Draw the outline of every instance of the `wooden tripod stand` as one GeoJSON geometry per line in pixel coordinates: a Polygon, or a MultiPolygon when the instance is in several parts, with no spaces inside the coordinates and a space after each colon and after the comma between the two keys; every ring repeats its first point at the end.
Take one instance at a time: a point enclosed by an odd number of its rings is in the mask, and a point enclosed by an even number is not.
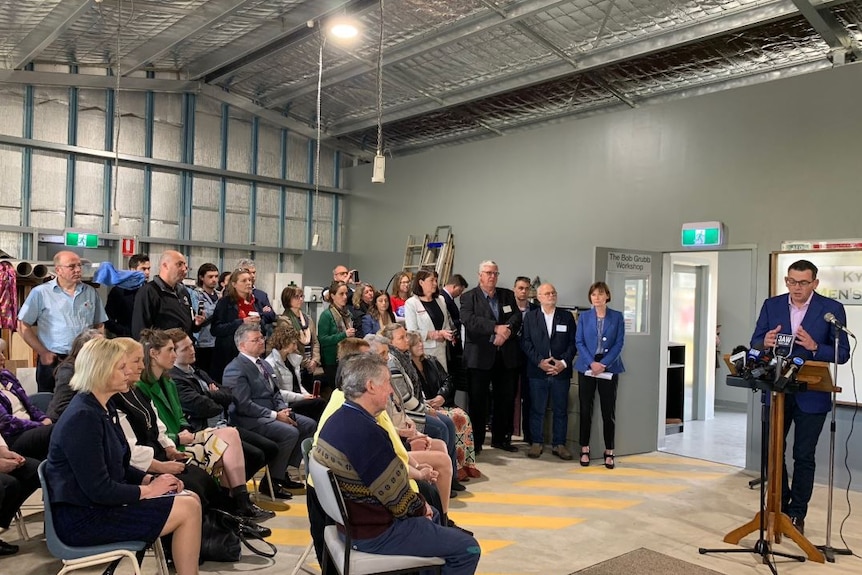
{"type": "MultiPolygon", "coordinates": [[[[782,536],[787,536],[803,550],[808,560],[824,564],[824,555],[793,526],[789,517],[781,511],[782,495],[782,481],[784,450],[784,416],[785,394],[774,390],[771,394],[770,422],[769,431],[766,504],[765,511],[765,542],[770,543],[781,543],[782,536]]],[[[834,390],[828,364],[823,362],[806,362],[797,376],[797,380],[806,383],[808,391],[825,391],[830,393],[834,390]]],[[[737,544],[745,536],[760,529],[762,513],[758,512],[752,520],[728,533],[723,540],[728,543],[737,544]]]]}

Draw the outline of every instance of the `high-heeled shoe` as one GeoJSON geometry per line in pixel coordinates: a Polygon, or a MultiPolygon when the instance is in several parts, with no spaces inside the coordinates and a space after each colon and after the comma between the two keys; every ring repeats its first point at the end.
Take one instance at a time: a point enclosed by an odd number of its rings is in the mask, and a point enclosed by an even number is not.
{"type": "Polygon", "coordinates": [[[586,467],[590,465],[590,452],[588,447],[586,451],[581,450],[579,462],[582,467],[586,467]]]}
{"type": "Polygon", "coordinates": [[[614,469],[615,465],[614,454],[607,451],[605,451],[603,455],[604,457],[604,464],[607,469],[614,469]],[[610,460],[610,462],[607,461],[610,460]]]}

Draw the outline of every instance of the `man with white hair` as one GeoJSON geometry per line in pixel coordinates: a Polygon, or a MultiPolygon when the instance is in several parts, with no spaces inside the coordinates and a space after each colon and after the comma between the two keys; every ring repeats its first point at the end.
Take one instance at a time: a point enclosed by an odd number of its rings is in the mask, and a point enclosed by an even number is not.
{"type": "Polygon", "coordinates": [[[479,264],[478,287],[461,294],[461,320],[465,330],[464,361],[468,374],[469,414],[473,423],[476,455],[482,452],[489,409],[489,401],[493,398],[492,447],[510,452],[519,451],[510,443],[514,427],[514,402],[521,356],[517,336],[522,324],[522,316],[512,290],[497,287],[499,271],[495,261],[487,260],[479,264]]]}
{"type": "Polygon", "coordinates": [[[357,354],[343,359],[343,376],[341,389],[346,401],[323,425],[312,454],[317,461],[330,469],[338,482],[351,520],[353,549],[363,552],[384,555],[403,555],[444,558],[445,562],[441,572],[447,575],[472,575],[476,570],[481,552],[478,541],[461,529],[439,525],[439,514],[409,484],[408,471],[404,463],[396,454],[388,432],[374,419],[385,410],[393,390],[387,365],[380,357],[372,354],[357,354]]]}

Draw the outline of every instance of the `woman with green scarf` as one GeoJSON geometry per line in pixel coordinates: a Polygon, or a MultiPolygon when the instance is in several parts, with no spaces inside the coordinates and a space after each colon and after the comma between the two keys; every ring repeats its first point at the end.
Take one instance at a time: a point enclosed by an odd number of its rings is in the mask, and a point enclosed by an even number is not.
{"type": "Polygon", "coordinates": [[[239,515],[255,517],[257,509],[251,502],[246,488],[244,458],[240,438],[235,427],[210,427],[194,433],[182,410],[176,386],[168,374],[177,359],[173,341],[165,331],[148,329],[141,332],[140,340],[144,353],[144,369],[135,387],[151,400],[160,419],[166,428],[165,434],[187,458],[188,464],[199,466],[218,479],[222,485],[228,488],[236,503],[239,515]]]}
{"type": "MultiPolygon", "coordinates": [[[[348,305],[348,287],[345,282],[333,281],[329,289],[330,306],[320,314],[318,321],[318,339],[320,343],[322,364],[327,380],[328,391],[331,393],[335,386],[335,379],[337,368],[337,351],[338,343],[348,337],[354,337],[356,332],[352,322],[352,318],[348,305]]],[[[323,397],[328,399],[329,393],[325,393],[323,397]]]]}

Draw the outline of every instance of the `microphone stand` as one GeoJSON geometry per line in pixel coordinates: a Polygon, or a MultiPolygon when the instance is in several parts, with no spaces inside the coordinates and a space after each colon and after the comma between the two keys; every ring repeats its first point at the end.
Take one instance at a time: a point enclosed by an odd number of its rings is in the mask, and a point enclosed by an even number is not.
{"type": "Polygon", "coordinates": [[[840,330],[833,326],[834,338],[834,361],[832,367],[833,390],[831,394],[832,408],[830,427],[829,465],[828,484],[827,513],[826,539],[825,544],[815,546],[822,551],[827,562],[834,563],[836,555],[850,555],[854,553],[849,549],[831,547],[831,535],[833,515],[834,464],[836,429],[836,410],[838,375],[838,363],[840,330]]]}

